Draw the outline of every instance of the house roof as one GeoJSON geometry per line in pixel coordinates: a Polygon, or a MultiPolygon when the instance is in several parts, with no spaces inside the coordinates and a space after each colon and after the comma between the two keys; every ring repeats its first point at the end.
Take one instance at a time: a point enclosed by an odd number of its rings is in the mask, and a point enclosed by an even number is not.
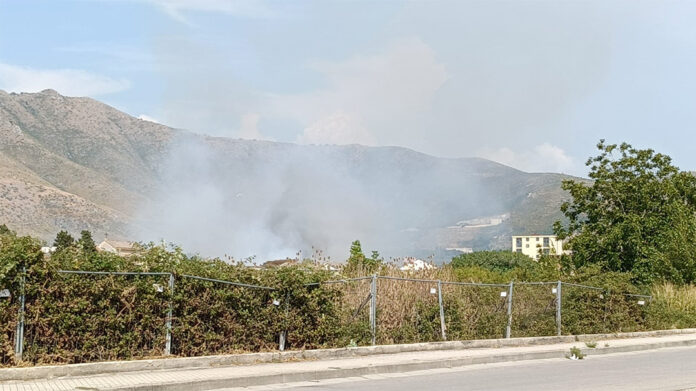
{"type": "Polygon", "coordinates": [[[265,262],[262,266],[265,267],[276,267],[295,264],[297,261],[293,259],[281,259],[279,260],[274,260],[265,262]]]}
{"type": "Polygon", "coordinates": [[[135,249],[136,242],[110,240],[109,238],[109,240],[105,240],[100,243],[99,246],[101,246],[105,244],[115,249],[120,250],[130,250],[135,249]]]}

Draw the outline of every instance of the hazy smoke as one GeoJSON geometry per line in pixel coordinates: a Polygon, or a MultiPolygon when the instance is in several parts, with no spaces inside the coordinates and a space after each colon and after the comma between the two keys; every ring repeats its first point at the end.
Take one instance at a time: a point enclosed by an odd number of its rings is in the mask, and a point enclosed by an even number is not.
{"type": "Polygon", "coordinates": [[[156,240],[163,238],[205,255],[228,255],[240,258],[256,255],[261,260],[293,256],[300,250],[307,256],[313,246],[332,256],[334,260],[345,260],[351,241],[361,239],[366,251],[376,249],[389,256],[409,255],[422,247],[419,241],[428,229],[455,223],[458,219],[502,212],[500,202],[491,200],[467,160],[441,160],[400,148],[369,148],[358,146],[307,146],[259,141],[249,141],[204,137],[187,134],[173,142],[161,173],[162,187],[151,204],[144,206],[140,218],[150,229],[141,236],[156,240]]]}

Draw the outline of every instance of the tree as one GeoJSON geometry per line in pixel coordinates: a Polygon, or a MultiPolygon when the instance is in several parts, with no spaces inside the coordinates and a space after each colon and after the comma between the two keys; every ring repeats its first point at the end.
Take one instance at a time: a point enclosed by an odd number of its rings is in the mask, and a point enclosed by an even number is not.
{"type": "Polygon", "coordinates": [[[363,263],[365,259],[365,256],[362,251],[361,244],[359,240],[356,240],[351,244],[349,262],[359,263],[363,263]]]}
{"type": "Polygon", "coordinates": [[[455,268],[471,267],[474,266],[486,269],[503,272],[518,268],[531,267],[537,263],[526,255],[520,253],[508,251],[478,251],[476,252],[468,253],[457,255],[452,259],[451,266],[455,268]]]}
{"type": "Polygon", "coordinates": [[[91,232],[87,230],[81,231],[81,236],[77,243],[82,250],[86,253],[96,253],[96,246],[91,234],[91,232]]]}
{"type": "Polygon", "coordinates": [[[572,200],[562,203],[561,210],[568,219],[567,227],[560,222],[554,223],[554,230],[559,237],[568,239],[567,248],[572,250],[575,266],[599,263],[605,270],[634,273],[638,282],[647,283],[658,279],[676,282],[694,282],[696,277],[696,178],[691,173],[681,171],[671,163],[671,158],[650,149],[641,150],[624,143],[620,145],[606,144],[602,139],[597,147],[600,152],[598,156],[588,159],[586,165],[590,167],[591,182],[575,180],[563,180],[562,188],[570,193],[572,200]]]}
{"type": "Polygon", "coordinates": [[[361,272],[370,273],[374,273],[381,264],[383,260],[378,251],[372,251],[372,256],[367,259],[362,250],[360,240],[355,240],[351,245],[350,252],[350,256],[347,262],[347,272],[350,273],[361,272]]]}
{"type": "Polygon", "coordinates": [[[60,251],[65,249],[73,245],[75,241],[73,237],[65,230],[61,230],[57,235],[53,243],[53,246],[56,247],[56,251],[60,251]]]}

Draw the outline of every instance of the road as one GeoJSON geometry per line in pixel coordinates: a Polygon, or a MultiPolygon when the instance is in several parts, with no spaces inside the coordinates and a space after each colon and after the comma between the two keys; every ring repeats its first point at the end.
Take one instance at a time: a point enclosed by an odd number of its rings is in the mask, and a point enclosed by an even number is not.
{"type": "Polygon", "coordinates": [[[337,391],[385,391],[508,390],[522,391],[536,390],[696,390],[696,347],[683,347],[640,352],[589,357],[583,360],[553,359],[497,364],[477,365],[453,369],[443,369],[388,375],[378,375],[354,378],[271,386],[252,387],[243,389],[260,391],[285,389],[295,391],[316,391],[320,390],[337,391]]]}

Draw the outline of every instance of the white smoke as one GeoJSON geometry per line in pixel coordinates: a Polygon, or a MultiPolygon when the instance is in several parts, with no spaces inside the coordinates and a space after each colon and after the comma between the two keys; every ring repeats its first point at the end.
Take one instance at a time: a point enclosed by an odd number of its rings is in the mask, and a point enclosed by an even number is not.
{"type": "Polygon", "coordinates": [[[161,170],[161,188],[149,204],[143,206],[138,223],[150,228],[138,235],[153,240],[165,239],[207,256],[229,255],[237,259],[255,256],[260,260],[293,257],[301,250],[305,256],[314,248],[319,249],[336,261],[344,261],[352,240],[361,239],[365,251],[378,250],[387,256],[401,257],[436,246],[431,237],[425,237],[433,230],[463,219],[505,212],[505,198],[515,197],[514,192],[495,191],[494,186],[507,186],[496,178],[496,169],[515,176],[521,172],[473,159],[439,159],[401,148],[350,146],[305,146],[264,141],[254,141],[207,137],[184,133],[173,141],[161,170]]]}

